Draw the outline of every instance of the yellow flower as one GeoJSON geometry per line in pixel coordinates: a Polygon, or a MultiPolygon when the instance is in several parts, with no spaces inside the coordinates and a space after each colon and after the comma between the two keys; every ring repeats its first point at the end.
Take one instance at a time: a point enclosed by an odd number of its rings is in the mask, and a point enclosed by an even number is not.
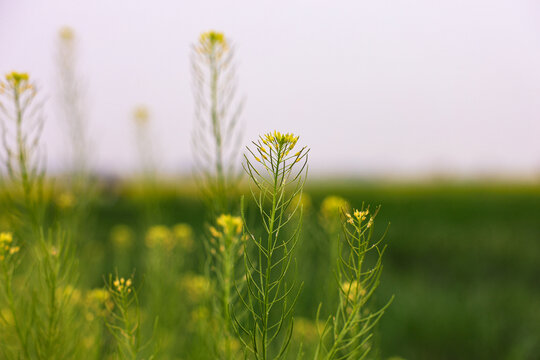
{"type": "Polygon", "coordinates": [[[318,339],[318,334],[317,327],[314,321],[309,319],[300,317],[296,317],[294,320],[293,334],[292,336],[299,342],[303,341],[303,342],[311,344],[316,342],[318,339]]]}
{"type": "Polygon", "coordinates": [[[58,206],[60,209],[65,210],[73,207],[75,203],[75,198],[72,193],[68,192],[63,192],[57,197],[56,202],[58,206]]]}
{"type": "Polygon", "coordinates": [[[188,224],[184,223],[178,223],[173,228],[173,232],[175,237],[178,242],[179,246],[184,250],[189,251],[193,250],[194,244],[193,235],[193,231],[192,227],[188,224]]]}
{"type": "Polygon", "coordinates": [[[114,308],[114,303],[111,298],[110,293],[106,289],[100,288],[90,290],[86,295],[85,300],[87,314],[86,312],[86,317],[88,321],[92,321],[95,316],[104,316],[108,314],[114,308]]]}
{"type": "Polygon", "coordinates": [[[29,75],[26,73],[21,73],[13,71],[13,72],[9,73],[5,75],[5,81],[0,81],[0,93],[4,93],[7,89],[12,90],[19,95],[20,95],[29,89],[31,91],[30,95],[32,96],[36,93],[33,85],[29,81],[29,75]]]}
{"type": "Polygon", "coordinates": [[[312,205],[312,201],[310,195],[304,192],[295,196],[292,200],[290,205],[288,209],[289,213],[290,213],[296,210],[298,215],[301,207],[302,208],[304,212],[304,213],[310,211],[312,205]]]}
{"type": "Polygon", "coordinates": [[[70,41],[74,39],[74,32],[72,28],[65,26],[67,27],[62,27],[59,31],[59,35],[61,39],[66,41],[70,41]]]}
{"type": "Polygon", "coordinates": [[[209,230],[210,234],[215,238],[221,237],[223,235],[218,231],[217,231],[215,227],[211,226],[210,225],[209,230]]]}
{"type": "Polygon", "coordinates": [[[209,31],[201,34],[199,38],[199,42],[196,49],[199,53],[210,56],[214,56],[218,58],[222,57],[224,53],[228,50],[228,44],[226,39],[223,33],[214,31],[209,31]]]}
{"type": "Polygon", "coordinates": [[[367,224],[367,228],[370,228],[373,224],[373,217],[371,217],[367,224]]]}
{"type": "Polygon", "coordinates": [[[15,247],[10,247],[9,250],[10,255],[12,255],[18,252],[19,252],[20,248],[19,246],[13,246],[15,247]]]}
{"type": "Polygon", "coordinates": [[[20,84],[29,80],[29,76],[28,73],[20,73],[13,71],[10,73],[6,74],[6,80],[10,85],[11,83],[14,87],[18,87],[20,84]]]}
{"type": "Polygon", "coordinates": [[[243,222],[241,218],[239,217],[232,216],[228,214],[223,214],[218,217],[216,221],[219,226],[223,229],[224,233],[231,235],[239,234],[242,232],[243,222]]]}
{"type": "Polygon", "coordinates": [[[19,246],[15,246],[11,243],[13,243],[13,236],[11,232],[3,232],[1,233],[0,234],[0,261],[4,260],[6,257],[14,254],[19,252],[20,251],[20,247],[19,246]]]}
{"type": "Polygon", "coordinates": [[[13,236],[11,232],[1,232],[0,235],[0,244],[4,243],[8,243],[8,244],[12,242],[13,240],[13,236]]]}
{"type": "Polygon", "coordinates": [[[210,281],[207,277],[200,275],[189,274],[182,277],[180,281],[180,285],[182,289],[185,293],[188,299],[193,303],[197,303],[209,297],[211,290],[211,285],[210,281]]]}
{"type": "Polygon", "coordinates": [[[266,144],[271,144],[276,150],[281,148],[285,151],[289,151],[293,149],[297,142],[300,136],[296,136],[291,133],[280,134],[282,133],[275,131],[272,133],[268,133],[264,135],[261,139],[266,144]]]}
{"type": "Polygon", "coordinates": [[[131,247],[134,241],[134,236],[133,232],[130,227],[126,225],[121,224],[113,227],[110,233],[110,238],[114,246],[120,249],[126,249],[131,247]]]}
{"type": "Polygon", "coordinates": [[[354,301],[354,300],[363,296],[366,294],[366,290],[362,288],[358,281],[354,281],[348,282],[344,282],[341,286],[343,293],[344,296],[348,297],[349,301],[354,301]]]}
{"type": "MultiPolygon", "coordinates": [[[[329,221],[334,221],[338,219],[341,211],[348,211],[350,208],[348,201],[343,198],[336,196],[328,196],[322,202],[320,211],[322,216],[324,220],[329,221]]],[[[350,219],[350,214],[348,214],[348,218],[350,219]]]]}
{"type": "Polygon", "coordinates": [[[141,126],[147,124],[149,119],[149,111],[147,107],[142,105],[137,107],[136,107],[133,112],[133,116],[136,123],[136,124],[141,126]]]}
{"type": "Polygon", "coordinates": [[[131,278],[125,279],[123,277],[119,279],[117,276],[116,278],[113,282],[114,289],[113,290],[119,293],[129,293],[133,290],[131,288],[132,282],[131,278]]]}
{"type": "Polygon", "coordinates": [[[147,232],[145,242],[147,246],[151,248],[160,247],[167,248],[165,249],[170,250],[175,247],[176,243],[176,239],[171,231],[168,227],[161,225],[157,225],[151,227],[147,232]]]}

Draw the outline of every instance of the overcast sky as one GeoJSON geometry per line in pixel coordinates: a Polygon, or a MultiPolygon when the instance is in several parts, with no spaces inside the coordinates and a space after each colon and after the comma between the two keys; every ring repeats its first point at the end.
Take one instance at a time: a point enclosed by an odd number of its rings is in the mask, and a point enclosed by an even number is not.
{"type": "Polygon", "coordinates": [[[540,173],[540,2],[536,0],[496,0],[294,1],[164,1],[106,0],[81,1],[67,0],[0,0],[0,73],[16,70],[29,72],[48,99],[46,128],[44,135],[50,168],[59,168],[65,161],[66,141],[64,127],[55,114],[55,57],[59,28],[69,24],[77,34],[81,75],[87,85],[87,105],[93,149],[93,167],[102,171],[128,173],[138,168],[131,111],[137,104],[146,104],[150,109],[160,168],[168,172],[188,172],[191,165],[190,135],[194,120],[189,61],[190,46],[202,31],[213,29],[222,31],[235,43],[240,92],[247,99],[243,118],[246,130],[246,141],[273,129],[295,132],[301,136],[301,143],[311,146],[311,168],[315,173],[386,174],[404,175],[447,172],[461,174],[502,173],[520,176],[540,173]]]}

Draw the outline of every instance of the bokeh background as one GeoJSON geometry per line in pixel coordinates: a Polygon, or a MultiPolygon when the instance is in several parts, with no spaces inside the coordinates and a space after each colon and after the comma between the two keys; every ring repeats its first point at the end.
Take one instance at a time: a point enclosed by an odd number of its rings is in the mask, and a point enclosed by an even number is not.
{"type": "MultiPolygon", "coordinates": [[[[84,281],[101,283],[101,274],[114,269],[119,258],[110,242],[110,230],[123,223],[139,235],[146,231],[144,203],[131,180],[142,170],[132,110],[143,104],[148,110],[150,139],[160,186],[156,196],[160,209],[160,222],[169,226],[182,221],[201,229],[205,212],[189,179],[193,166],[191,140],[194,110],[190,66],[191,47],[203,30],[222,30],[234,45],[239,93],[246,101],[242,117],[245,145],[259,134],[276,129],[300,134],[302,143],[311,146],[308,217],[317,222],[322,201],[328,195],[341,195],[357,208],[364,202],[383,206],[379,218],[380,231],[390,222],[384,275],[376,301],[382,305],[392,293],[397,298],[380,323],[377,336],[381,357],[400,356],[407,359],[540,359],[540,99],[540,3],[531,0],[455,1],[228,1],[52,1],[0,0],[0,72],[29,71],[43,95],[46,123],[43,134],[49,175],[62,174],[69,170],[68,137],[57,99],[59,30],[65,25],[74,29],[77,67],[91,146],[89,166],[97,178],[104,179],[100,201],[93,205],[94,268],[84,281]]],[[[319,303],[310,294],[323,274],[316,271],[323,248],[310,231],[305,231],[298,256],[308,276],[298,315],[312,318],[319,303]]],[[[136,248],[121,267],[138,267],[142,250],[136,248]]],[[[199,271],[205,254],[201,245],[192,270],[199,271]]]]}

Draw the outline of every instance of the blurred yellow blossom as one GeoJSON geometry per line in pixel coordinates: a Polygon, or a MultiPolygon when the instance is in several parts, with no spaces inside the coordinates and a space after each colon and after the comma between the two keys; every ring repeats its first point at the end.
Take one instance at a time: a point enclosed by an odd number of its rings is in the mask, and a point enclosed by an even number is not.
{"type": "Polygon", "coordinates": [[[0,309],[0,316],[3,320],[4,324],[9,325],[14,325],[14,319],[12,311],[9,308],[5,307],[5,308],[0,309]]]}
{"type": "Polygon", "coordinates": [[[69,209],[73,207],[75,203],[75,198],[71,192],[61,192],[56,199],[56,203],[59,208],[63,210],[69,209]]]}
{"type": "Polygon", "coordinates": [[[128,225],[120,224],[115,226],[111,229],[110,238],[112,242],[115,247],[121,249],[125,249],[129,248],[133,245],[134,239],[134,234],[132,230],[128,225]]]}
{"type": "Polygon", "coordinates": [[[168,227],[160,225],[153,226],[147,231],[145,241],[146,245],[150,248],[162,247],[170,251],[176,244],[176,240],[172,231],[168,227]]]}
{"type": "Polygon", "coordinates": [[[293,334],[293,338],[298,342],[302,342],[306,344],[311,344],[317,342],[319,338],[317,328],[315,322],[309,319],[301,317],[296,317],[294,320],[293,334]]]}
{"type": "Polygon", "coordinates": [[[12,243],[13,239],[13,236],[11,232],[1,232],[0,235],[0,244],[9,243],[7,244],[12,243]]]}
{"type": "Polygon", "coordinates": [[[348,201],[341,197],[337,196],[327,196],[323,201],[321,205],[320,212],[324,220],[329,221],[336,221],[340,219],[340,212],[343,211],[348,212],[350,208],[348,201]]]}
{"type": "Polygon", "coordinates": [[[13,234],[10,232],[1,232],[0,235],[0,261],[4,260],[7,257],[16,253],[20,251],[20,247],[18,246],[14,246],[13,243],[13,234]]]}
{"type": "Polygon", "coordinates": [[[198,303],[210,296],[211,286],[210,280],[206,276],[191,274],[189,274],[182,277],[180,281],[181,288],[185,292],[188,299],[193,303],[198,303]]]}
{"type": "Polygon", "coordinates": [[[193,235],[193,231],[192,227],[188,224],[184,223],[179,223],[173,226],[173,231],[174,235],[180,247],[184,250],[189,252],[193,250],[194,244],[193,235]]]}
{"type": "Polygon", "coordinates": [[[293,212],[296,208],[297,214],[301,207],[302,208],[304,213],[305,213],[311,209],[312,204],[311,197],[307,193],[303,193],[296,195],[292,200],[290,206],[289,204],[288,212],[293,212]]]}
{"type": "Polygon", "coordinates": [[[74,32],[74,31],[71,27],[65,26],[66,27],[62,27],[59,31],[59,35],[62,40],[69,41],[73,40],[75,35],[74,32]]]}
{"type": "Polygon", "coordinates": [[[216,223],[220,226],[224,233],[230,236],[233,235],[239,235],[242,231],[243,223],[241,218],[237,217],[227,214],[222,214],[217,218],[216,223]]]}
{"type": "Polygon", "coordinates": [[[140,105],[135,108],[133,112],[133,116],[135,121],[137,125],[144,125],[148,123],[149,117],[149,111],[147,107],[143,105],[140,105]]]}
{"type": "Polygon", "coordinates": [[[341,285],[341,289],[343,293],[343,295],[347,297],[350,301],[355,301],[355,299],[359,298],[365,295],[367,291],[363,288],[361,286],[357,280],[352,280],[354,281],[343,282],[341,285]]]}
{"type": "Polygon", "coordinates": [[[203,32],[200,36],[198,44],[196,45],[196,49],[199,53],[210,57],[219,59],[229,49],[227,41],[223,33],[214,31],[203,32]]]}
{"type": "Polygon", "coordinates": [[[87,321],[92,321],[96,316],[101,317],[105,316],[113,310],[114,304],[109,293],[106,289],[102,288],[98,288],[90,290],[86,295],[85,301],[87,313],[85,314],[87,321]]]}

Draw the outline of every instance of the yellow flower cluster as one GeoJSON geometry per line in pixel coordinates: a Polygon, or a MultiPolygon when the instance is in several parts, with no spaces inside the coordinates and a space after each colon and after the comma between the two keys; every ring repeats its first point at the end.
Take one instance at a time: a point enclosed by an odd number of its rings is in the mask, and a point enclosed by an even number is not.
{"type": "Polygon", "coordinates": [[[210,296],[211,288],[211,284],[209,279],[205,276],[192,274],[189,274],[182,277],[180,281],[180,286],[185,293],[188,299],[193,303],[197,303],[202,301],[206,299],[210,296]]]}
{"type": "Polygon", "coordinates": [[[226,249],[230,249],[235,247],[243,237],[241,236],[243,227],[243,222],[241,218],[227,214],[223,214],[218,217],[216,221],[218,229],[212,226],[209,227],[209,231],[212,237],[209,241],[215,246],[211,250],[212,255],[216,255],[216,248],[222,253],[226,251],[226,249]]]}
{"type": "MultiPolygon", "coordinates": [[[[265,161],[269,161],[269,157],[273,157],[275,155],[279,160],[277,161],[283,161],[295,147],[298,141],[299,137],[291,133],[283,133],[276,131],[265,134],[264,136],[260,136],[260,140],[255,144],[259,153],[261,158],[254,155],[255,160],[261,163],[265,161]]],[[[294,162],[299,162],[301,159],[305,149],[305,147],[291,156],[296,158],[294,162]]]]}
{"type": "Polygon", "coordinates": [[[18,94],[20,94],[27,90],[34,90],[33,85],[29,83],[29,75],[26,73],[19,73],[14,71],[5,75],[5,81],[0,81],[0,94],[4,93],[7,90],[14,90],[18,94]]]}
{"type": "Polygon", "coordinates": [[[357,298],[364,296],[366,293],[366,289],[362,288],[358,281],[352,280],[354,281],[350,281],[342,283],[341,287],[344,295],[348,297],[349,301],[353,301],[357,298]]]}
{"type": "Polygon", "coordinates": [[[303,193],[297,195],[292,199],[291,204],[288,209],[289,213],[297,209],[303,208],[303,212],[307,212],[311,209],[312,203],[311,197],[307,193],[303,192],[303,193]]]}
{"type": "Polygon", "coordinates": [[[290,151],[294,148],[300,136],[296,136],[291,133],[280,134],[282,133],[275,131],[272,133],[268,133],[261,137],[263,143],[268,146],[273,146],[277,151],[280,147],[290,151]]]}
{"type": "Polygon", "coordinates": [[[228,49],[228,44],[226,39],[223,33],[214,31],[209,31],[201,34],[199,40],[196,50],[200,53],[205,55],[214,56],[219,59],[228,49]]]}
{"type": "Polygon", "coordinates": [[[56,203],[59,208],[63,210],[66,210],[72,208],[75,204],[76,201],[75,198],[71,192],[62,192],[56,199],[56,203]]]}
{"type": "Polygon", "coordinates": [[[65,41],[71,41],[73,40],[75,35],[73,29],[67,26],[60,29],[59,34],[60,38],[65,41]]]}
{"type": "MultiPolygon", "coordinates": [[[[368,209],[361,211],[357,209],[355,209],[352,216],[350,213],[346,213],[347,221],[348,223],[353,224],[355,223],[355,217],[358,222],[358,223],[362,223],[363,220],[364,222],[369,214],[369,209],[368,209]]],[[[373,224],[373,216],[371,216],[367,224],[366,223],[367,228],[370,228],[373,224]]]]}
{"type": "Polygon", "coordinates": [[[298,343],[302,342],[306,343],[311,344],[315,343],[318,339],[318,335],[317,326],[315,322],[309,319],[301,317],[295,317],[294,322],[293,333],[292,335],[294,339],[298,341],[298,343]]]}
{"type": "Polygon", "coordinates": [[[147,124],[150,116],[148,108],[145,106],[141,105],[141,106],[136,107],[133,112],[133,117],[135,121],[136,124],[140,126],[147,124]]]}
{"type": "Polygon", "coordinates": [[[242,232],[243,222],[241,218],[239,217],[232,216],[228,214],[222,214],[217,218],[216,223],[222,228],[225,233],[230,234],[239,234],[242,232]]]}
{"type": "Polygon", "coordinates": [[[349,211],[350,207],[348,201],[341,197],[337,196],[328,196],[322,202],[320,211],[323,218],[328,221],[336,221],[336,219],[339,219],[340,213],[342,211],[349,211]]]}
{"type": "Polygon", "coordinates": [[[176,243],[173,234],[168,227],[161,225],[157,225],[151,227],[147,232],[145,241],[146,245],[150,248],[163,247],[169,250],[175,247],[176,243]]]}
{"type": "Polygon", "coordinates": [[[7,74],[6,77],[6,81],[16,86],[20,84],[29,80],[29,75],[26,73],[19,73],[14,71],[12,72],[7,74]]]}
{"type": "Polygon", "coordinates": [[[92,321],[96,317],[103,317],[108,315],[112,311],[114,307],[114,303],[109,292],[105,289],[101,288],[97,288],[91,290],[86,294],[84,306],[85,306],[86,312],[85,316],[87,321],[92,321]]]}
{"type": "Polygon", "coordinates": [[[123,277],[119,279],[117,276],[116,278],[113,282],[114,290],[119,293],[129,293],[132,291],[131,287],[132,283],[132,281],[129,277],[126,281],[123,277]]]}
{"type": "Polygon", "coordinates": [[[192,227],[188,224],[184,223],[175,224],[171,229],[163,225],[156,225],[151,227],[147,232],[145,240],[146,245],[151,248],[161,247],[169,251],[179,245],[182,250],[189,251],[193,250],[194,244],[192,227]]]}
{"type": "Polygon", "coordinates": [[[6,257],[14,254],[18,252],[19,252],[20,248],[19,246],[14,246],[13,243],[13,236],[11,232],[4,232],[0,233],[0,261],[4,260],[6,257]]]}
{"type": "Polygon", "coordinates": [[[126,249],[130,248],[133,244],[134,240],[134,233],[132,229],[126,225],[121,224],[114,226],[111,230],[110,234],[110,238],[115,248],[122,249],[126,249]]]}
{"type": "Polygon", "coordinates": [[[178,242],[179,246],[186,251],[192,251],[194,246],[193,233],[193,229],[189,224],[183,223],[179,223],[173,226],[173,232],[174,236],[178,242]]]}

